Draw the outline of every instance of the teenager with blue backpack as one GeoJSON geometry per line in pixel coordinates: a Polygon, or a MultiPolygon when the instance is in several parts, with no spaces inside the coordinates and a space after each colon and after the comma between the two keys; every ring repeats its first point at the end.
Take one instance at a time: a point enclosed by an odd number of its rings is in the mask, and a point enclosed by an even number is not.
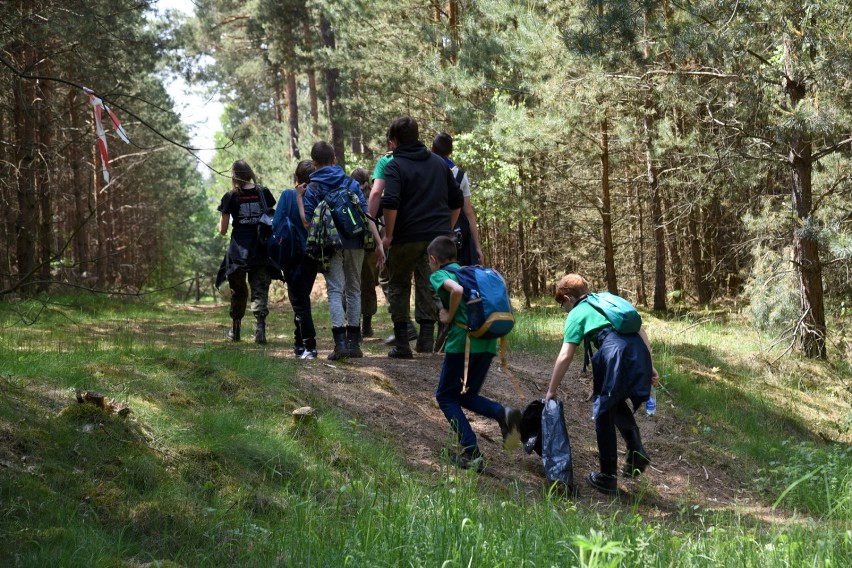
{"type": "Polygon", "coordinates": [[[268,252],[271,263],[280,271],[287,286],[288,298],[294,313],[294,345],[293,350],[296,357],[304,360],[315,359],[317,355],[316,333],[313,320],[310,295],[317,275],[317,262],[305,254],[307,231],[303,224],[298,202],[299,187],[304,190],[310,180],[310,176],[314,169],[312,161],[303,159],[297,166],[294,177],[295,188],[284,190],[279,199],[272,222],[272,235],[268,244],[268,252]]]}
{"type": "MultiPolygon", "coordinates": [[[[443,306],[439,313],[439,321],[449,326],[444,359],[435,396],[438,404],[457,436],[461,450],[450,455],[450,463],[462,469],[474,469],[480,473],[484,468],[484,459],[477,443],[477,439],[463,410],[467,409],[496,421],[500,427],[505,449],[509,450],[520,445],[521,412],[491,400],[479,394],[497,349],[497,336],[511,329],[511,314],[505,314],[510,307],[503,307],[501,312],[489,313],[481,309],[485,299],[494,300],[485,290],[479,291],[471,299],[472,289],[480,287],[465,281],[470,275],[461,271],[474,267],[463,268],[456,261],[457,250],[455,240],[447,236],[440,236],[431,241],[427,248],[428,262],[432,271],[430,282],[440,298],[443,306]],[[488,325],[475,320],[480,316],[484,322],[490,319],[488,325]],[[493,334],[486,328],[493,326],[493,334]]],[[[501,294],[505,297],[504,304],[509,300],[504,285],[501,294]]]]}
{"type": "Polygon", "coordinates": [[[625,477],[638,477],[651,462],[642,444],[639,428],[633,414],[649,397],[652,384],[657,386],[659,375],[653,364],[649,341],[638,313],[630,303],[617,296],[608,293],[592,294],[587,281],[577,274],[568,274],[561,279],[556,287],[555,299],[567,314],[564,332],[564,340],[551,376],[545,402],[554,399],[579,343],[585,342],[587,355],[593,342],[598,351],[591,358],[593,373],[593,416],[599,453],[600,471],[592,471],[586,480],[593,487],[604,494],[617,494],[617,428],[627,445],[626,462],[622,472],[625,477]],[[628,399],[632,403],[633,411],[627,405],[628,399]]]}

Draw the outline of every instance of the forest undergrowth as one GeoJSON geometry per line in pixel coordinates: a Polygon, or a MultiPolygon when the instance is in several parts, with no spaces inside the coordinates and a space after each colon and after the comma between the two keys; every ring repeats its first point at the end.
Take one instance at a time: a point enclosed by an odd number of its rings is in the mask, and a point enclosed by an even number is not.
{"type": "MultiPolygon", "coordinates": [[[[403,375],[427,383],[440,356],[415,360],[418,371],[401,372],[378,339],[365,343],[366,359],[340,364],[295,361],[289,349],[289,314],[277,304],[270,319],[277,327],[268,346],[224,341],[225,307],[211,304],[191,305],[72,295],[49,302],[0,304],[0,549],[0,564],[11,566],[191,566],[195,565],[416,566],[586,566],[845,565],[852,556],[852,455],[850,431],[852,369],[838,357],[826,364],[780,354],[733,312],[693,312],[663,317],[643,313],[663,380],[658,420],[642,424],[654,431],[654,470],[613,501],[581,486],[581,497],[571,498],[546,483],[530,457],[491,454],[491,475],[454,470],[439,458],[447,427],[427,395],[411,407],[366,398],[369,391],[385,400],[415,400],[403,375]],[[316,418],[295,421],[291,411],[304,405],[314,408],[316,418]],[[339,401],[361,390],[365,397],[361,410],[339,401]],[[412,433],[419,427],[429,447],[418,455],[412,433]],[[678,483],[675,471],[712,472],[678,483]],[[410,432],[396,428],[404,422],[414,423],[410,432]],[[711,482],[715,470],[725,484],[711,482]]],[[[562,319],[553,307],[519,311],[510,356],[530,397],[534,397],[558,347],[562,319]]],[[[575,476],[581,479],[590,463],[587,424],[568,421],[577,455],[575,476]]],[[[329,329],[324,303],[317,303],[320,331],[329,329]]],[[[491,377],[495,391],[509,397],[511,386],[491,377]]],[[[489,445],[494,433],[474,422],[489,445]]],[[[386,314],[379,313],[377,328],[389,327],[386,314]]]]}

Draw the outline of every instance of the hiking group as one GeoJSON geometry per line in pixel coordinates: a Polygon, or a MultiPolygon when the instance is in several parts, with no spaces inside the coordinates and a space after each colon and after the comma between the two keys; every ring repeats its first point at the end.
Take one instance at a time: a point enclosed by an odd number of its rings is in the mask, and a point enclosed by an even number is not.
{"type": "MultiPolygon", "coordinates": [[[[361,338],[374,336],[372,319],[377,310],[376,286],[381,283],[393,324],[388,357],[411,360],[414,353],[445,352],[435,397],[458,441],[459,448],[448,457],[457,467],[484,471],[484,459],[463,408],[498,422],[507,451],[520,444],[522,412],[479,395],[500,341],[512,327],[511,305],[503,279],[496,271],[479,266],[484,260],[466,173],[451,161],[453,137],[443,132],[434,137],[431,151],[421,142],[417,121],[407,115],[394,120],[387,131],[388,153],[379,159],[371,176],[361,168],[347,176],[337,163],[333,147],[323,140],[313,144],[310,159],[299,163],[294,174],[294,187],[283,191],[277,203],[270,190],[258,184],[252,168],[243,159],[234,162],[231,173],[232,189],[221,198],[219,232],[224,236],[232,225],[230,241],[216,280],[217,288],[227,279],[231,290],[229,340],[242,340],[241,322],[249,304],[255,319],[254,342],[265,343],[269,288],[273,279],[283,280],[294,313],[293,352],[299,359],[314,359],[319,355],[310,297],[317,275],[324,274],[332,329],[330,360],[362,358],[361,338]],[[414,288],[414,325],[411,319],[412,280],[414,288]]],[[[598,350],[592,359],[594,379],[593,413],[600,456],[600,470],[589,475],[588,482],[603,493],[617,493],[616,427],[628,445],[624,475],[638,476],[650,462],[626,399],[630,399],[635,411],[648,397],[652,383],[657,381],[646,334],[641,328],[620,330],[588,292],[588,283],[577,274],[565,276],[556,287],[556,299],[567,312],[563,347],[555,364],[545,403],[553,399],[580,340],[585,341],[587,355],[593,342],[598,350]]]]}

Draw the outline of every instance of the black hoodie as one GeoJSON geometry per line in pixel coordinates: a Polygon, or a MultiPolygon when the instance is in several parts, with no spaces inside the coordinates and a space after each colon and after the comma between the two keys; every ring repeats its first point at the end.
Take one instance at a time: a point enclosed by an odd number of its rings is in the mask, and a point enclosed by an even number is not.
{"type": "Polygon", "coordinates": [[[385,171],[385,186],[381,202],[383,209],[397,211],[392,243],[404,243],[430,241],[438,236],[447,235],[451,232],[451,210],[460,209],[463,204],[463,194],[450,169],[441,157],[429,151],[421,141],[399,145],[393,152],[393,159],[387,165],[385,171]]]}

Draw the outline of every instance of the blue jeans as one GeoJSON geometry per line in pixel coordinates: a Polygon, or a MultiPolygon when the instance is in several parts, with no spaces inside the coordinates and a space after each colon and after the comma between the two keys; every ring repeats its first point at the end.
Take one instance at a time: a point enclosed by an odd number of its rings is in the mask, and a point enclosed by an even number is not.
{"type": "Polygon", "coordinates": [[[467,418],[462,410],[464,408],[486,417],[496,419],[504,415],[503,405],[479,395],[494,355],[490,353],[471,353],[468,374],[468,391],[465,395],[461,394],[465,360],[465,353],[446,353],[444,360],[438,386],[436,392],[436,399],[440,408],[458,437],[461,446],[467,450],[477,449],[476,437],[467,418]]]}

